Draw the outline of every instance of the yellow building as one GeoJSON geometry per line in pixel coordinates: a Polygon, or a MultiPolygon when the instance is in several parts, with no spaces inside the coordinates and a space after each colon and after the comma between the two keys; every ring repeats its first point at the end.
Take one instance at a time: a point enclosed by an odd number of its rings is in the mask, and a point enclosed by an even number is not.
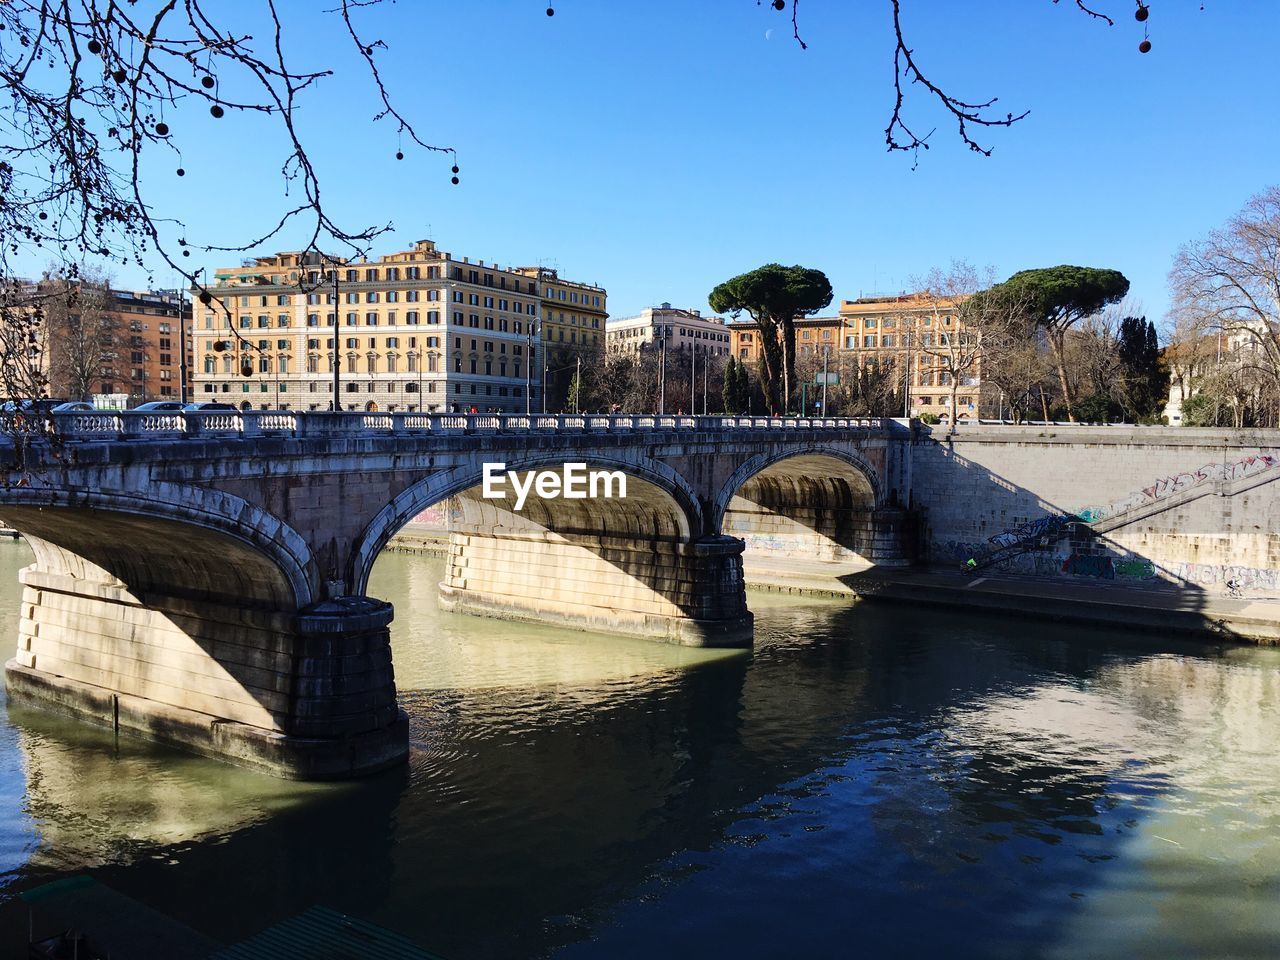
{"type": "Polygon", "coordinates": [[[332,407],[335,311],[338,324],[340,405],[344,410],[521,412],[540,403],[540,347],[534,342],[543,297],[537,280],[511,269],[441,251],[432,240],[422,240],[408,250],[369,260],[349,261],[293,251],[246,260],[241,267],[219,268],[209,289],[214,301],[195,307],[193,400],[228,402],[242,408],[324,410],[332,407]]]}
{"type": "Polygon", "coordinates": [[[584,345],[591,346],[603,343],[607,318],[607,291],[602,287],[561,279],[556,269],[543,267],[520,267],[514,269],[517,274],[537,281],[542,303],[542,337],[548,345],[584,345]]]}

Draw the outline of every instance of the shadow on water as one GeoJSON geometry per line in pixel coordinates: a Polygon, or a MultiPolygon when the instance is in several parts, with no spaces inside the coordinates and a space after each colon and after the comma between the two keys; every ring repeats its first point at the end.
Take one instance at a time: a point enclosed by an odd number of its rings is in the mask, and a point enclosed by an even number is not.
{"type": "Polygon", "coordinates": [[[391,554],[379,574],[401,613],[394,632],[398,680],[415,744],[409,768],[364,781],[329,786],[287,784],[157,748],[16,710],[4,730],[5,815],[25,823],[6,832],[4,943],[19,943],[26,913],[10,899],[16,890],[89,866],[97,878],[223,941],[237,940],[318,902],[387,926],[448,957],[722,955],[1025,957],[1058,955],[1169,956],[1197,941],[1199,877],[1231,887],[1242,955],[1255,945],[1280,946],[1280,932],[1251,911],[1274,892],[1276,816],[1276,656],[898,607],[790,602],[756,596],[757,644],[753,653],[707,655],[653,644],[441,615],[414,598],[439,576],[439,562],[391,554]],[[1221,815],[1240,827],[1197,871],[1168,855],[1221,815]],[[1163,920],[1165,953],[1143,953],[1144,940],[1120,936],[1122,916],[1139,925],[1163,920]],[[1153,889],[1168,900],[1159,910],[1143,903],[1153,889]]]}

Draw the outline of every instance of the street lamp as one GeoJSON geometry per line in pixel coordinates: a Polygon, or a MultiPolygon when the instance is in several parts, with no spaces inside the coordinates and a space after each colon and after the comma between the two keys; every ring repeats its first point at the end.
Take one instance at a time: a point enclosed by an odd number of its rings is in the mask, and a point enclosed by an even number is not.
{"type": "Polygon", "coordinates": [[[534,321],[530,320],[526,325],[526,344],[527,348],[525,362],[526,371],[525,384],[526,416],[530,416],[532,412],[532,399],[531,395],[532,385],[532,368],[534,356],[533,343],[533,336],[535,328],[534,321]]]}
{"type": "MultiPolygon", "coordinates": [[[[188,374],[186,325],[184,315],[184,299],[182,288],[178,287],[178,302],[177,321],[179,336],[179,346],[180,358],[179,371],[180,375],[179,392],[179,399],[184,406],[188,402],[187,389],[188,374]]],[[[195,310],[193,300],[192,321],[194,325],[195,310]]]]}
{"type": "Polygon", "coordinates": [[[821,408],[820,414],[824,417],[828,416],[827,397],[827,386],[829,378],[828,371],[829,347],[824,344],[823,355],[823,374],[821,408]]]}
{"type": "Polygon", "coordinates": [[[333,398],[332,403],[334,413],[341,411],[340,385],[339,319],[339,282],[336,264],[330,271],[330,277],[333,289],[333,322],[332,326],[333,334],[333,398]]]}

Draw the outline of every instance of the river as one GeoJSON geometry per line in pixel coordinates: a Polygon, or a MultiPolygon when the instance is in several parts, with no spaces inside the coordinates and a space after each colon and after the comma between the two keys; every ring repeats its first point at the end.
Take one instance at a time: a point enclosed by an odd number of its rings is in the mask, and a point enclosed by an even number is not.
{"type": "MultiPolygon", "coordinates": [[[[302,784],[281,781],[9,704],[0,721],[0,957],[20,954],[27,920],[16,893],[47,880],[83,872],[226,943],[320,903],[387,927],[448,958],[722,956],[1073,958],[1277,957],[1280,944],[1280,650],[1174,642],[1090,629],[906,607],[751,595],[757,638],[753,652],[700,651],[635,640],[442,614],[434,600],[443,560],[394,552],[379,559],[369,593],[394,602],[393,645],[400,699],[411,719],[412,754],[408,767],[354,783],[302,784]]],[[[23,543],[0,543],[0,639],[13,648],[20,592],[15,574],[31,557],[23,543]]]]}

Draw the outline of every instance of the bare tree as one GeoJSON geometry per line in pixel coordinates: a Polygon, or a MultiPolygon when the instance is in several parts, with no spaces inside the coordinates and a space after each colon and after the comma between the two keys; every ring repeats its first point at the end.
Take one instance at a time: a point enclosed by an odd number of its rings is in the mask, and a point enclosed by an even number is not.
{"type": "Polygon", "coordinates": [[[995,388],[1003,399],[999,405],[1008,404],[1012,420],[1021,422],[1038,402],[1048,420],[1045,386],[1052,369],[1043,331],[1036,323],[1033,297],[1025,290],[997,285],[971,297],[964,303],[963,320],[967,328],[978,332],[981,351],[981,373],[983,381],[995,388]]]}
{"type": "Polygon", "coordinates": [[[121,347],[120,336],[121,324],[110,288],[109,279],[82,270],[75,281],[55,277],[45,283],[56,291],[45,308],[44,337],[47,343],[48,391],[53,396],[84,400],[93,392],[94,385],[101,382],[104,363],[114,359],[121,347]]]}
{"type": "Polygon", "coordinates": [[[1280,187],[1272,186],[1255,196],[1221,228],[1210,232],[1205,239],[1183,246],[1177,254],[1170,275],[1174,313],[1182,323],[1206,333],[1223,333],[1228,350],[1236,354],[1241,367],[1253,370],[1273,387],[1280,384],[1280,187]]]}
{"type": "Polygon", "coordinates": [[[837,350],[829,371],[836,374],[835,382],[828,387],[827,402],[832,416],[899,416],[903,403],[901,390],[903,383],[902,367],[892,358],[870,353],[863,355],[847,350],[837,350]]]}
{"type": "MultiPolygon", "coordinates": [[[[335,247],[361,256],[389,224],[355,227],[338,224],[324,206],[320,180],[293,121],[308,93],[332,72],[299,70],[285,53],[288,22],[271,0],[259,8],[266,36],[255,38],[243,21],[253,15],[200,0],[159,0],[124,4],[111,0],[8,0],[0,4],[0,76],[10,99],[0,129],[0,276],[10,277],[9,258],[24,249],[42,250],[73,261],[91,257],[153,270],[165,263],[191,282],[206,305],[213,299],[188,264],[192,250],[227,252],[255,249],[298,221],[307,222],[306,251],[335,247]],[[185,223],[152,203],[140,171],[151,158],[168,152],[180,177],[183,122],[195,110],[232,124],[236,115],[261,114],[274,120],[287,145],[281,166],[288,199],[258,235],[214,242],[189,235],[185,223]]],[[[382,81],[376,57],[386,43],[363,36],[358,11],[381,0],[338,0],[326,11],[337,34],[354,48],[373,83],[376,121],[389,121],[398,160],[410,146],[453,155],[452,149],[426,143],[394,105],[382,81]]],[[[21,285],[11,284],[0,293],[12,298],[0,303],[0,320],[25,312],[21,285]]],[[[10,395],[25,388],[19,379],[3,385],[10,395]]],[[[452,181],[459,182],[455,155],[452,181]]],[[[23,339],[17,332],[1,342],[23,339]]]]}
{"type": "Polygon", "coordinates": [[[54,295],[52,291],[40,289],[36,284],[7,279],[0,282],[0,378],[6,398],[29,398],[47,396],[47,377],[45,354],[47,339],[44,335],[45,312],[54,295]]]}
{"type": "Polygon", "coordinates": [[[965,261],[953,261],[948,269],[934,268],[923,278],[914,279],[912,283],[921,293],[919,301],[924,310],[912,315],[915,331],[914,339],[922,353],[932,361],[933,368],[950,387],[949,408],[949,429],[954,430],[958,414],[958,393],[961,386],[977,386],[982,354],[982,327],[965,315],[965,306],[974,295],[994,284],[994,270],[979,271],[965,261]]]}

